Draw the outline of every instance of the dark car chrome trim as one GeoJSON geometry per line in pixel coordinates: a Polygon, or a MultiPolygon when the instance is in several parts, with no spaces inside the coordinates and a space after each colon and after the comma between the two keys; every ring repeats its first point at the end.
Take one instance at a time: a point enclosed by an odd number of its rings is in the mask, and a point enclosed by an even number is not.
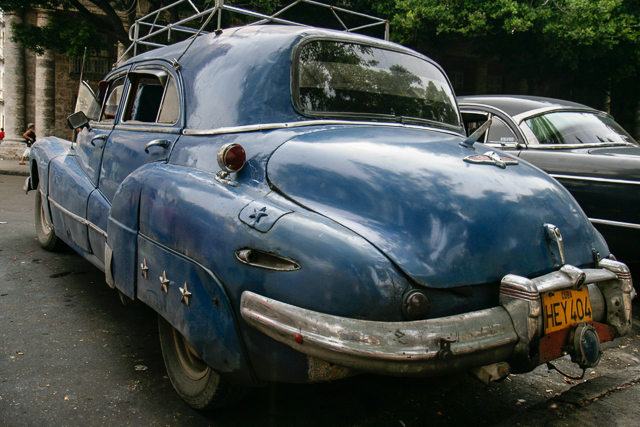
{"type": "Polygon", "coordinates": [[[397,127],[415,129],[424,129],[442,132],[458,136],[460,136],[460,133],[450,130],[437,127],[398,123],[361,121],[329,120],[307,120],[306,121],[279,123],[273,123],[228,127],[224,127],[216,129],[201,130],[193,129],[184,129],[182,133],[185,135],[216,135],[236,133],[262,131],[313,126],[342,125],[359,125],[397,127]]]}
{"type": "Polygon", "coordinates": [[[604,178],[581,176],[568,175],[554,174],[550,174],[553,178],[557,179],[580,180],[595,182],[603,182],[617,184],[621,184],[640,185],[640,181],[635,181],[615,179],[604,178]]]}
{"type": "Polygon", "coordinates": [[[512,116],[513,120],[520,125],[524,120],[553,112],[583,112],[592,113],[598,115],[608,115],[601,111],[590,108],[566,107],[553,106],[551,107],[545,107],[528,111],[523,113],[512,116]]]}
{"type": "Polygon", "coordinates": [[[84,225],[85,225],[93,229],[102,235],[106,238],[108,237],[106,232],[104,231],[96,225],[86,219],[79,216],[71,212],[56,202],[50,197],[48,197],[49,202],[63,213],[68,216],[84,225]]]}
{"type": "Polygon", "coordinates": [[[528,147],[529,149],[540,150],[561,150],[572,149],[591,148],[614,147],[637,147],[637,145],[632,143],[623,143],[619,142],[611,143],[603,143],[598,142],[598,143],[569,144],[544,144],[540,143],[534,144],[529,144],[528,147]]]}
{"type": "Polygon", "coordinates": [[[616,221],[608,220],[603,219],[589,218],[589,220],[591,223],[607,225],[616,226],[620,227],[636,229],[640,229],[640,224],[616,221]]]}

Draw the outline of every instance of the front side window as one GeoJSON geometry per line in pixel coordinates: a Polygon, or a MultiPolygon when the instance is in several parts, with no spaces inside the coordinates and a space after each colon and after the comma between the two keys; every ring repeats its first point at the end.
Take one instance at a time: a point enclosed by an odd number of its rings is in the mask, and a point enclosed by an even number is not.
{"type": "Polygon", "coordinates": [[[97,120],[99,115],[100,109],[100,105],[95,94],[89,85],[86,81],[82,81],[80,85],[74,113],[80,111],[84,112],[86,117],[91,120],[97,120]]]}
{"type": "Polygon", "coordinates": [[[635,143],[632,137],[610,117],[587,112],[555,112],[524,120],[524,124],[532,131],[540,144],[587,144],[610,143],[635,143]]]}
{"type": "Polygon", "coordinates": [[[133,73],[130,77],[131,82],[127,104],[123,121],[129,121],[149,123],[155,123],[172,124],[177,122],[179,114],[179,107],[177,87],[173,78],[164,72],[160,72],[152,74],[133,73]]]}
{"type": "Polygon", "coordinates": [[[107,123],[111,123],[113,122],[117,112],[121,96],[122,96],[124,85],[124,77],[117,79],[110,85],[102,111],[100,122],[107,123]]]}
{"type": "Polygon", "coordinates": [[[328,117],[370,117],[375,119],[438,122],[451,127],[461,127],[453,92],[444,74],[432,63],[412,55],[365,45],[333,41],[319,40],[307,43],[300,50],[297,56],[298,63],[294,77],[294,104],[306,114],[328,117]]]}

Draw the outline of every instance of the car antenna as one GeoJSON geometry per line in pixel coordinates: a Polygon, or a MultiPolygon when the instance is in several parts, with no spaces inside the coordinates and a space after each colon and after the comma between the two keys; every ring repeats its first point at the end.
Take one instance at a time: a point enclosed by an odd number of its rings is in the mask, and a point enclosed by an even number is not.
{"type": "Polygon", "coordinates": [[[464,141],[459,143],[459,145],[472,150],[476,150],[473,146],[474,144],[487,129],[488,129],[492,122],[492,114],[489,114],[487,121],[484,123],[477,129],[464,141]]]}

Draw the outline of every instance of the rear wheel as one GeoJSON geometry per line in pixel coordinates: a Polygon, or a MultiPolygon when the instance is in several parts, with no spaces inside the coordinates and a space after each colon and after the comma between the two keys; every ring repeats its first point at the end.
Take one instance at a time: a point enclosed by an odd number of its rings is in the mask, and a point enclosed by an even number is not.
{"type": "Polygon", "coordinates": [[[159,315],[158,320],[160,338],[163,356],[169,377],[175,389],[182,399],[195,409],[211,409],[229,404],[241,398],[249,391],[249,387],[239,386],[228,382],[206,364],[199,356],[183,335],[159,315]]]}
{"type": "Polygon", "coordinates": [[[63,245],[62,241],[59,240],[55,233],[53,225],[48,220],[42,201],[43,196],[39,189],[39,184],[38,186],[35,198],[34,215],[34,219],[37,236],[39,242],[44,249],[48,251],[56,251],[61,249],[63,245]]]}

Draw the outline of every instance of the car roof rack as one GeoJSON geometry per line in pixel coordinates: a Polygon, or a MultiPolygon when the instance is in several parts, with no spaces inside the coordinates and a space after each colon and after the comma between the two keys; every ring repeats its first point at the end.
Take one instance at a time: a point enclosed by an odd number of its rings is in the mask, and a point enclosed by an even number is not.
{"type": "Polygon", "coordinates": [[[221,24],[222,12],[226,11],[252,17],[259,20],[245,25],[249,26],[270,23],[301,26],[310,26],[304,24],[280,18],[280,15],[300,3],[305,3],[329,9],[342,27],[345,32],[355,32],[371,27],[384,25],[384,40],[389,40],[389,21],[384,19],[311,0],[296,0],[271,15],[267,15],[250,10],[226,4],[224,0],[215,0],[215,6],[202,11],[190,0],[179,0],[171,4],[154,11],[135,21],[129,30],[129,38],[132,42],[128,49],[123,53],[114,65],[114,68],[130,54],[137,55],[139,46],[146,46],[154,48],[164,47],[171,44],[171,37],[172,33],[190,34],[191,41],[179,57],[175,59],[173,65],[176,70],[180,68],[179,61],[188,50],[199,35],[209,33],[204,29],[217,14],[217,28],[214,33],[218,34],[222,32],[221,24]],[[164,24],[165,23],[157,23],[162,14],[186,5],[194,10],[192,14],[176,22],[164,24]],[[353,28],[348,27],[338,13],[357,16],[373,22],[353,28]],[[186,27],[185,24],[200,19],[205,19],[199,29],[186,27]],[[156,37],[165,33],[167,34],[167,44],[158,43],[156,37]]]}

